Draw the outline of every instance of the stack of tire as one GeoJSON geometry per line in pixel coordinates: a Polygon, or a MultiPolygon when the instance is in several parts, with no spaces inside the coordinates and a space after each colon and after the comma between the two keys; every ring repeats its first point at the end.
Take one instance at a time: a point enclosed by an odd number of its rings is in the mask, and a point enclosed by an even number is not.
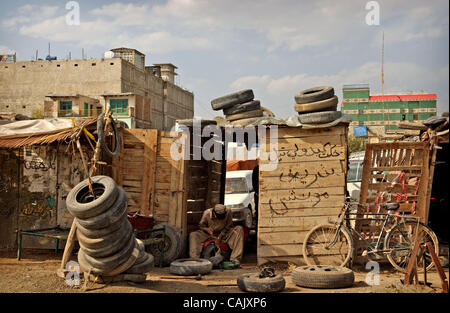
{"type": "Polygon", "coordinates": [[[334,88],[330,86],[319,86],[300,91],[299,93],[295,95],[295,100],[296,104],[293,106],[299,115],[299,121],[303,124],[324,124],[332,122],[338,119],[342,116],[341,112],[337,110],[338,99],[334,92],[334,88]]]}
{"type": "Polygon", "coordinates": [[[78,262],[83,273],[90,273],[102,277],[104,281],[118,281],[114,278],[120,275],[122,279],[139,282],[145,281],[146,273],[154,266],[154,257],[146,252],[143,242],[135,238],[130,223],[127,218],[127,197],[125,191],[117,185],[112,178],[105,176],[93,176],[91,180],[93,196],[89,189],[88,180],[84,180],[74,187],[69,193],[66,200],[67,209],[74,216],[77,229],[76,233],[80,248],[78,255],[78,262]]]}
{"type": "Polygon", "coordinates": [[[239,125],[246,126],[258,120],[264,116],[264,109],[260,107],[260,100],[254,100],[254,94],[252,89],[246,89],[217,98],[212,100],[211,103],[213,110],[223,110],[223,112],[226,117],[227,122],[233,125],[239,125]]]}

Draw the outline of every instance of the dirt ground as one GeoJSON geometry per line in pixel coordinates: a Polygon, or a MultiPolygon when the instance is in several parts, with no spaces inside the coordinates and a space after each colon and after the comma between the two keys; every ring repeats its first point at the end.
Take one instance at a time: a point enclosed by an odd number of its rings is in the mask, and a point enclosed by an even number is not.
{"type": "MultiPolygon", "coordinates": [[[[56,270],[59,266],[62,252],[57,253],[49,250],[23,250],[23,256],[21,261],[16,260],[16,251],[0,251],[0,293],[77,293],[81,292],[94,293],[223,293],[232,293],[241,292],[236,285],[236,279],[240,274],[260,271],[256,265],[256,255],[254,251],[247,252],[242,264],[242,268],[233,270],[213,270],[210,274],[203,276],[202,280],[188,279],[167,279],[160,276],[174,276],[170,274],[168,267],[162,268],[155,267],[148,275],[146,283],[117,282],[106,285],[88,282],[86,291],[83,288],[84,282],[82,278],[80,286],[70,287],[64,281],[56,275],[56,270]]],[[[355,274],[355,283],[352,288],[326,290],[297,287],[290,278],[290,272],[295,266],[287,264],[274,264],[277,273],[281,273],[286,280],[286,287],[284,292],[295,293],[434,293],[441,292],[441,285],[439,277],[436,271],[428,272],[428,281],[432,286],[403,286],[400,281],[405,276],[395,271],[387,264],[381,266],[380,285],[372,286],[366,284],[366,276],[368,271],[361,267],[354,268],[355,274]]],[[[419,280],[423,281],[423,275],[419,273],[419,280]]],[[[445,271],[448,278],[448,267],[445,271]]],[[[76,260],[75,254],[71,259],[76,260]]]]}

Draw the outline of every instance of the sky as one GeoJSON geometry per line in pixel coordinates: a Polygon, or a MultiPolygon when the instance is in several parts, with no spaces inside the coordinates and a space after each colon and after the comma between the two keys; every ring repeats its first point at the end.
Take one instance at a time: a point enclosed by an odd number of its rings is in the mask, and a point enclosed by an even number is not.
{"type": "Polygon", "coordinates": [[[381,93],[381,66],[382,34],[384,30],[384,93],[400,93],[422,91],[437,94],[438,115],[449,107],[449,0],[388,0],[380,1],[342,0],[317,0],[313,1],[285,0],[161,0],[154,1],[82,0],[76,2],[79,8],[79,26],[69,21],[75,21],[73,3],[68,1],[35,0],[1,1],[0,20],[0,54],[17,52],[17,60],[34,60],[37,49],[41,59],[46,57],[50,41],[52,55],[64,60],[71,53],[72,59],[81,58],[83,48],[88,58],[100,58],[110,49],[124,46],[136,49],[146,54],[146,65],[171,62],[178,67],[176,83],[194,93],[195,117],[210,118],[223,113],[211,110],[210,100],[241,89],[253,89],[256,99],[282,119],[294,114],[294,96],[301,90],[316,86],[331,85],[342,102],[342,84],[369,83],[372,95],[381,93]],[[379,25],[370,25],[373,20],[378,8],[379,25]]]}

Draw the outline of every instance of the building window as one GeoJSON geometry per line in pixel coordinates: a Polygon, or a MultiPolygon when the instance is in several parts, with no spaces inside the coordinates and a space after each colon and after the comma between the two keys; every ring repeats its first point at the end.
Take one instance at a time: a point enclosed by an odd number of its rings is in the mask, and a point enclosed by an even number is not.
{"type": "Polygon", "coordinates": [[[86,117],[90,116],[89,105],[88,103],[84,103],[84,107],[83,111],[81,115],[85,117],[86,117]]]}
{"type": "Polygon", "coordinates": [[[72,105],[72,101],[60,101],[59,104],[58,117],[68,117],[73,116],[72,105]]]}
{"type": "Polygon", "coordinates": [[[112,113],[116,115],[128,115],[128,99],[110,99],[110,108],[112,113]]]}

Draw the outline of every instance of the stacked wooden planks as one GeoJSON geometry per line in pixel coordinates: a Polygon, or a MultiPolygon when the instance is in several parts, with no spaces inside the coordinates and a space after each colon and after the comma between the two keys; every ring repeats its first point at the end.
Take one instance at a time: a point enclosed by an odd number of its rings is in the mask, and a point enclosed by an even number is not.
{"type": "MultiPolygon", "coordinates": [[[[258,215],[258,265],[271,261],[290,261],[297,264],[303,264],[302,249],[302,243],[307,232],[316,225],[327,222],[337,217],[341,209],[345,199],[347,164],[347,124],[341,124],[330,128],[304,129],[297,127],[278,127],[278,146],[275,150],[277,155],[278,167],[272,171],[262,171],[262,164],[268,164],[267,160],[260,159],[259,187],[260,193],[258,215]]],[[[266,151],[269,151],[269,131],[267,131],[267,140],[266,151]]]]}

